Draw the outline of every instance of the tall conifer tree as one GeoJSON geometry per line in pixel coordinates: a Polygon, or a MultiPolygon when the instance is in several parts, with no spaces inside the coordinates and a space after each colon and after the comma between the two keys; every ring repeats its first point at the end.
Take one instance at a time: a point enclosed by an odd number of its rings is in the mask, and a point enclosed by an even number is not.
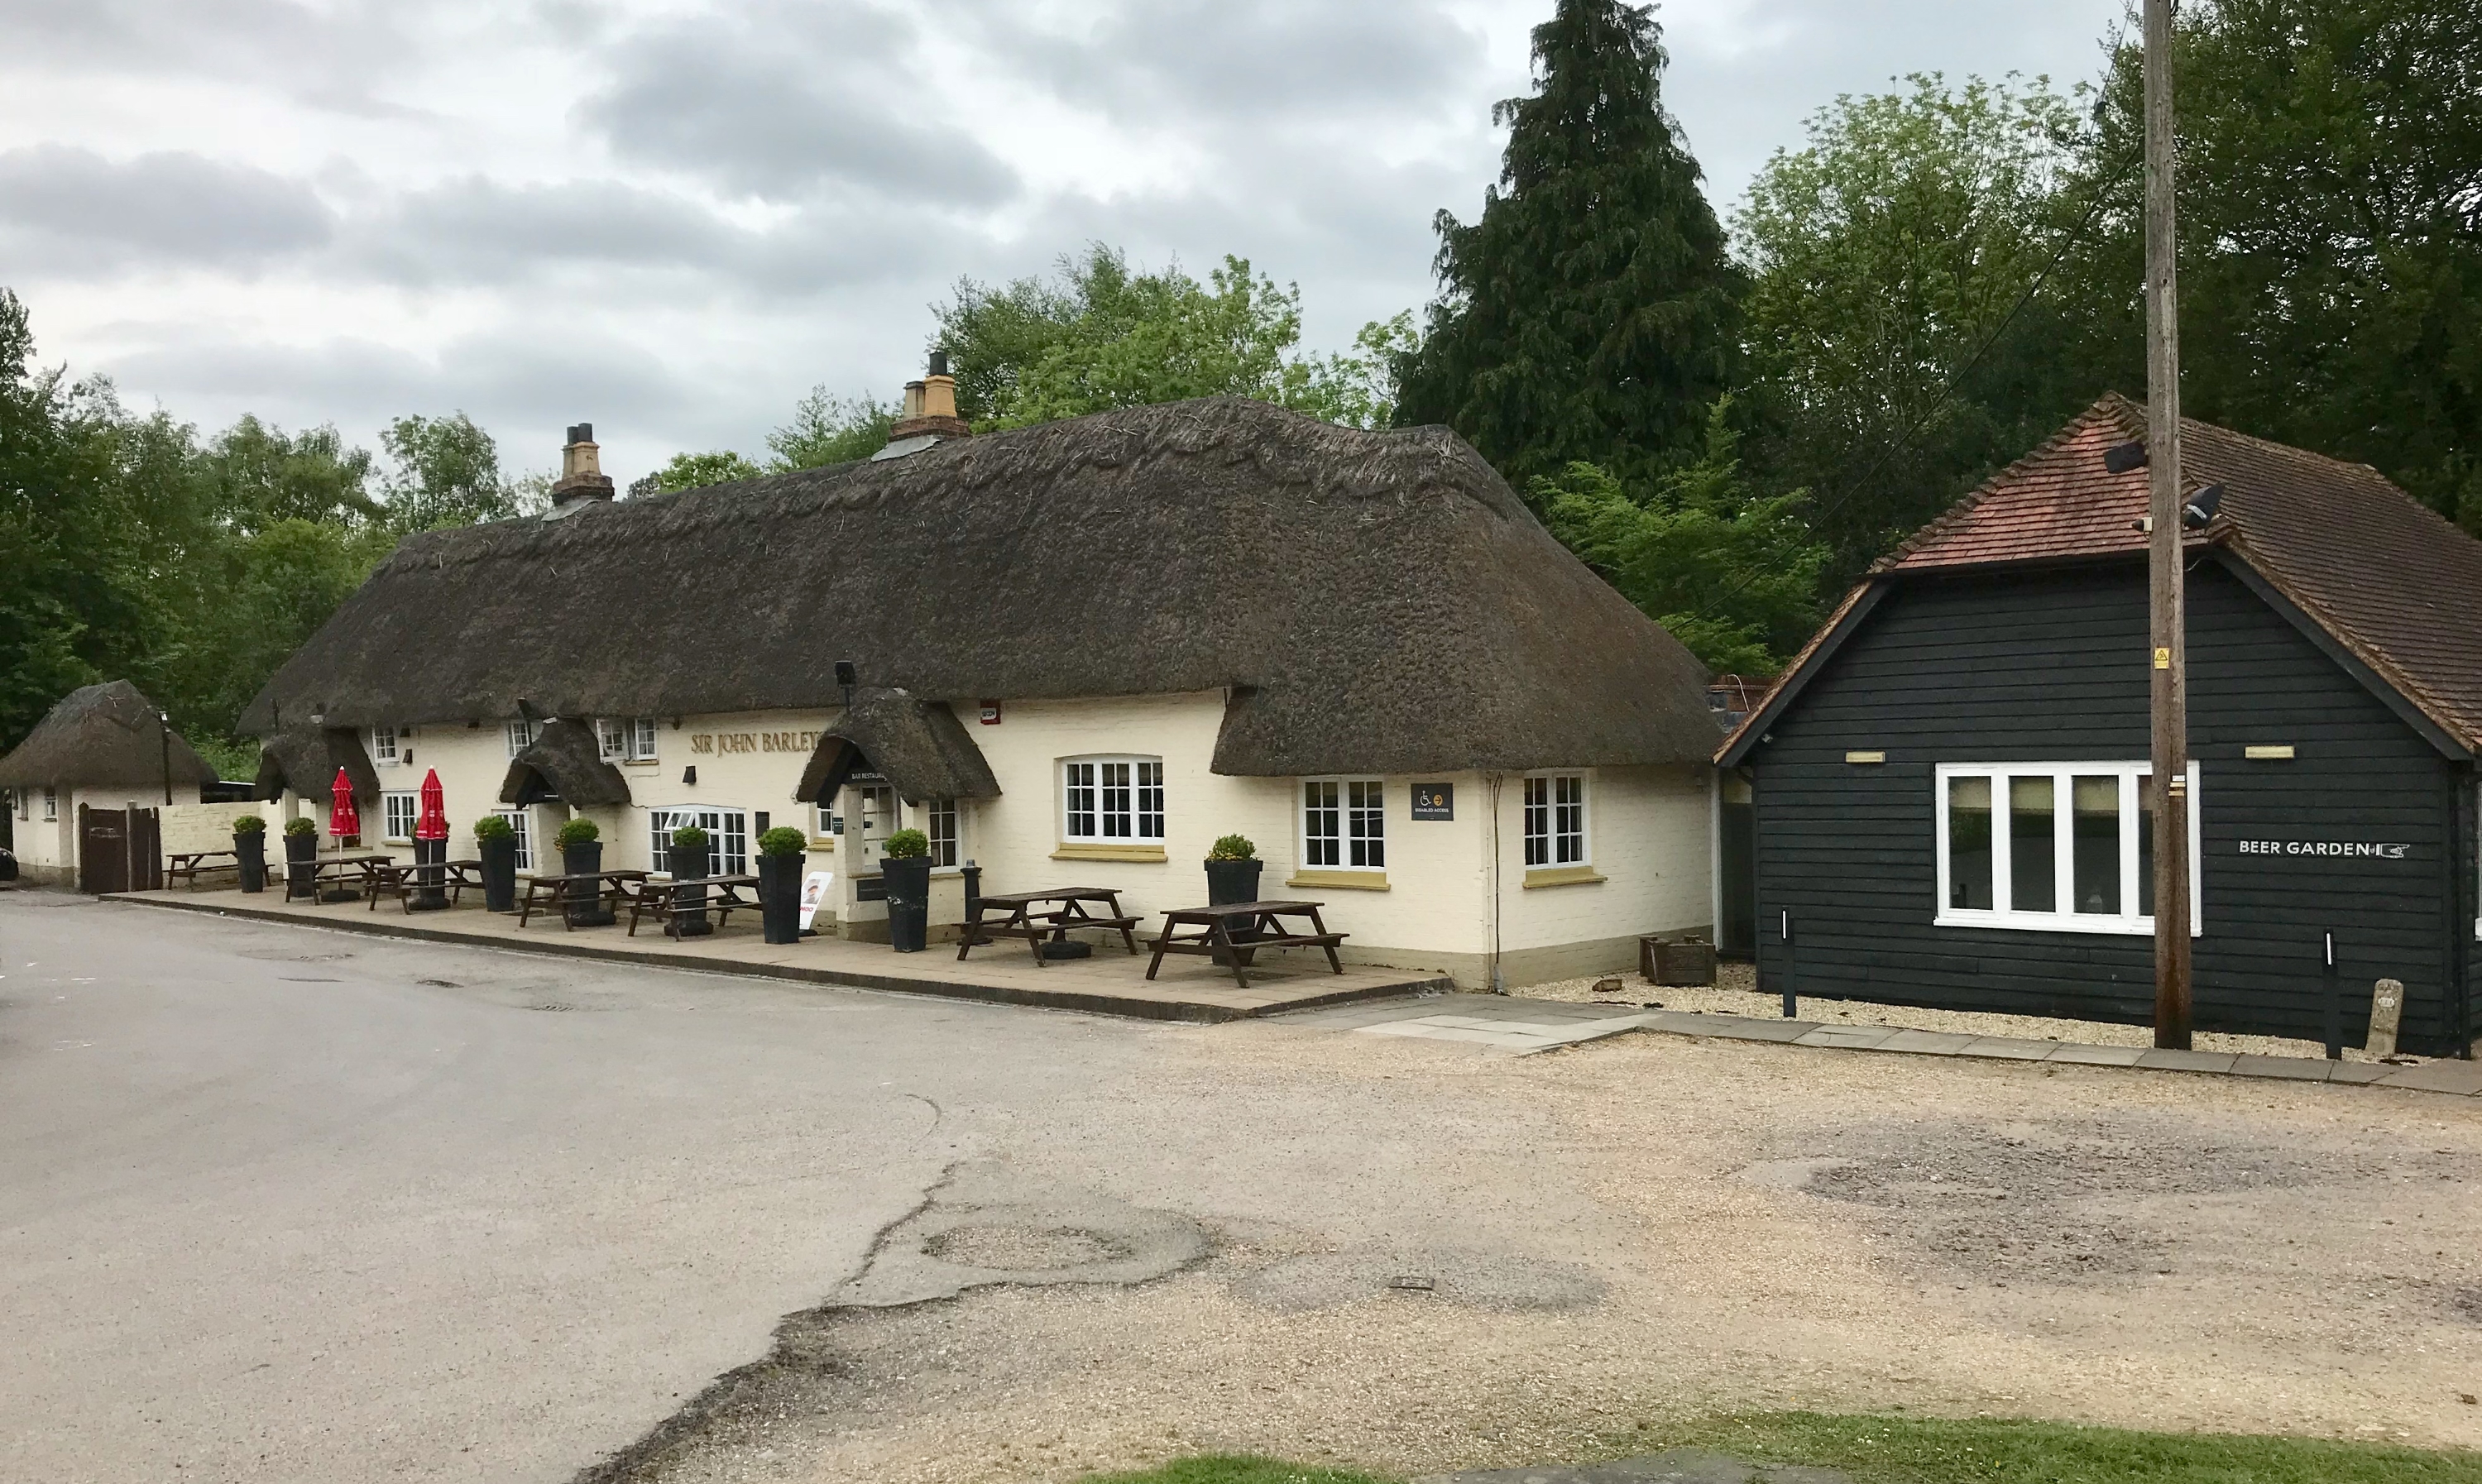
{"type": "Polygon", "coordinates": [[[1694,160],[1659,97],[1665,58],[1651,8],[1602,0],[1560,0],[1553,17],[1532,33],[1536,93],[1496,104],[1493,119],[1510,127],[1500,185],[1488,191],[1481,220],[1466,225],[1443,209],[1438,216],[1439,298],[1431,305],[1423,343],[1399,362],[1399,423],[1449,423],[1518,486],[1583,461],[1634,480],[1700,454],[1708,411],[1732,375],[1739,280],[1694,160]]]}

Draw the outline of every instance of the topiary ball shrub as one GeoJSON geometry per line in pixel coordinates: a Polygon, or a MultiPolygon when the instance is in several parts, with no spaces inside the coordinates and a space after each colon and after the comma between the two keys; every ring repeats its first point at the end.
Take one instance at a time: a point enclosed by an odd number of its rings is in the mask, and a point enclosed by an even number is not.
{"type": "Polygon", "coordinates": [[[235,817],[232,823],[232,830],[235,835],[260,835],[266,831],[266,820],[261,816],[253,814],[245,814],[235,817]]]}
{"type": "Polygon", "coordinates": [[[710,836],[707,832],[694,824],[676,828],[671,835],[671,844],[685,849],[696,849],[708,845],[710,836]]]}
{"type": "Polygon", "coordinates": [[[1233,834],[1220,837],[1213,843],[1206,858],[1211,861],[1250,860],[1256,858],[1254,844],[1244,835],[1233,834]]]}
{"type": "Polygon", "coordinates": [[[555,844],[562,848],[594,842],[599,839],[599,828],[593,820],[581,817],[571,819],[564,823],[555,834],[555,844]]]}
{"type": "Polygon", "coordinates": [[[808,843],[806,836],[801,830],[778,825],[760,834],[757,843],[762,856],[778,858],[801,856],[806,852],[808,843]]]}
{"type": "Polygon", "coordinates": [[[316,822],[305,816],[298,816],[288,820],[283,828],[283,834],[288,836],[302,836],[316,835],[318,828],[316,822]]]}
{"type": "Polygon", "coordinates": [[[473,826],[472,833],[478,841],[483,840],[515,837],[515,829],[509,820],[499,814],[488,814],[477,820],[473,826]]]}
{"type": "Polygon", "coordinates": [[[884,851],[886,857],[898,859],[916,859],[928,856],[930,842],[924,832],[914,829],[904,829],[896,832],[887,838],[884,851]]]}

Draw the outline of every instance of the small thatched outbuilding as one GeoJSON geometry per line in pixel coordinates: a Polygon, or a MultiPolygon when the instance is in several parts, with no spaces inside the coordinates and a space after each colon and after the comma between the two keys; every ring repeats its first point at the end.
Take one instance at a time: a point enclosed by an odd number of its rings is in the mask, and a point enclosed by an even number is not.
{"type": "Polygon", "coordinates": [[[75,880],[78,860],[77,810],[80,804],[118,809],[132,802],[142,806],[200,803],[202,786],[215,783],[218,775],[164,719],[161,710],[129,680],[117,680],[80,688],[59,701],[17,747],[0,759],[0,789],[7,789],[19,869],[32,881],[66,885],[75,880]]]}

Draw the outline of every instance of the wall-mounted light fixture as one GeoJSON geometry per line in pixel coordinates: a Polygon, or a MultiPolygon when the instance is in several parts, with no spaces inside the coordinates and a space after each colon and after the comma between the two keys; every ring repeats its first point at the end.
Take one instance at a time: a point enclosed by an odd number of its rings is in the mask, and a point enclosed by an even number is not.
{"type": "Polygon", "coordinates": [[[684,769],[681,782],[686,785],[694,785],[698,782],[697,774],[697,769],[695,765],[690,765],[684,769]]]}

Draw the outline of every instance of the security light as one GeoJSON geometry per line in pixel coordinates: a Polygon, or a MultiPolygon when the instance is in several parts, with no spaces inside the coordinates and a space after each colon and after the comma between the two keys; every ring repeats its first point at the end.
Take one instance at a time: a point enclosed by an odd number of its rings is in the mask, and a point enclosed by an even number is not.
{"type": "Polygon", "coordinates": [[[2219,511],[2226,488],[2220,484],[2214,484],[2205,487],[2191,496],[2182,508],[2183,523],[2192,527],[2203,528],[2210,522],[2219,511]]]}

